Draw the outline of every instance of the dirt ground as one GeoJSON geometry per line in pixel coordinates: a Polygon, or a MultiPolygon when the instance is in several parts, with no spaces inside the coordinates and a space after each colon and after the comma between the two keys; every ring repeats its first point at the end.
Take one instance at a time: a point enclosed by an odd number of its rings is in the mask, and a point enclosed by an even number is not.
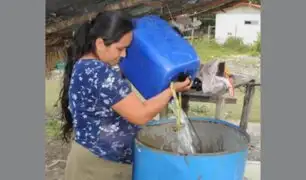
{"type": "Polygon", "coordinates": [[[67,144],[63,144],[59,139],[47,139],[46,137],[45,150],[45,180],[64,180],[64,171],[66,158],[69,152],[69,147],[67,144]]]}

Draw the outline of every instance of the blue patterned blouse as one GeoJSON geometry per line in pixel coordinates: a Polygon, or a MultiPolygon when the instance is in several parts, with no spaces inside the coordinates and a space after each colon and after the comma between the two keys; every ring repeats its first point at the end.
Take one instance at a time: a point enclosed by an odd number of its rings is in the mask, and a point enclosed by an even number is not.
{"type": "Polygon", "coordinates": [[[72,114],[75,137],[75,141],[88,149],[96,155],[101,158],[122,163],[132,163],[132,145],[136,134],[139,129],[139,126],[130,123],[124,119],[110,107],[125,97],[131,92],[131,88],[127,81],[124,80],[119,72],[110,66],[100,61],[93,59],[88,59],[86,60],[80,60],[75,63],[71,79],[69,91],[69,109],[72,114]]]}

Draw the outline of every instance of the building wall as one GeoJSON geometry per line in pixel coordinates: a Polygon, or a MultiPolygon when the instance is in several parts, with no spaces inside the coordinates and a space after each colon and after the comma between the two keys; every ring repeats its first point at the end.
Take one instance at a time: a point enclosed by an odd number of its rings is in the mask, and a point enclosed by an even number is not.
{"type": "Polygon", "coordinates": [[[228,37],[233,36],[242,38],[245,44],[251,44],[255,41],[256,41],[261,28],[260,15],[260,9],[255,9],[257,8],[242,6],[244,7],[239,7],[230,9],[224,12],[220,12],[216,14],[215,29],[215,38],[218,43],[224,43],[228,37]]]}

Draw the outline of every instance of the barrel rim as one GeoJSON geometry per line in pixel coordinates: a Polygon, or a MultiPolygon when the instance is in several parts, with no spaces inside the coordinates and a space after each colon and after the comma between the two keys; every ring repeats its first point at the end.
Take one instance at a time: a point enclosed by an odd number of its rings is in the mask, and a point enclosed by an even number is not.
{"type": "MultiPolygon", "coordinates": [[[[179,156],[203,156],[203,155],[207,156],[211,156],[224,155],[236,153],[249,150],[248,149],[248,147],[240,149],[241,150],[231,151],[225,151],[214,153],[204,153],[184,154],[167,151],[164,151],[159,149],[155,147],[153,147],[145,143],[141,142],[138,138],[138,132],[137,134],[134,141],[135,141],[135,146],[140,145],[144,147],[149,148],[153,150],[161,153],[179,156]]],[[[246,137],[247,145],[250,143],[250,136],[246,131],[242,129],[238,126],[232,123],[226,122],[228,121],[218,119],[202,117],[189,117],[191,121],[206,121],[210,123],[215,123],[222,124],[235,129],[244,136],[246,137]]],[[[175,121],[167,120],[157,120],[154,122],[152,121],[147,124],[146,126],[153,126],[163,124],[167,124],[172,123],[175,121]]]]}

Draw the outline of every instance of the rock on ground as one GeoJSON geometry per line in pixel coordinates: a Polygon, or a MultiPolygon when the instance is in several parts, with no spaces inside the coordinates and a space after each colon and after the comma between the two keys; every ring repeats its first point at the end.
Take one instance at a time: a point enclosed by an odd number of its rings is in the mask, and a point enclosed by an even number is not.
{"type": "Polygon", "coordinates": [[[56,139],[46,139],[45,148],[45,179],[48,180],[63,180],[64,174],[65,163],[69,150],[69,146],[65,144],[63,144],[60,140],[56,139]]]}

